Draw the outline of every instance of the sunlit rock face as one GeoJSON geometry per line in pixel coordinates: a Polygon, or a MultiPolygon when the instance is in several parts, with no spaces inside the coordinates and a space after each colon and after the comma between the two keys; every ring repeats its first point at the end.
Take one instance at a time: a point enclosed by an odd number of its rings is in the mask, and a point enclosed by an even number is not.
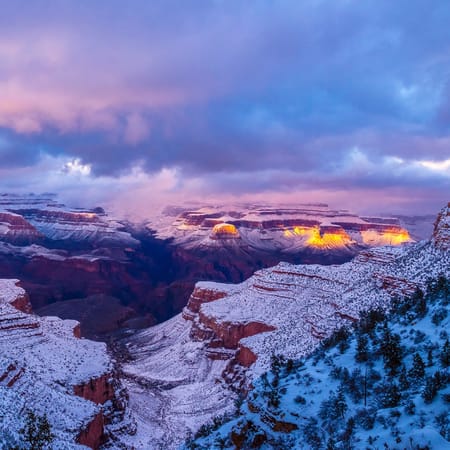
{"type": "Polygon", "coordinates": [[[304,251],[329,253],[335,251],[355,254],[363,248],[375,246],[391,245],[395,246],[412,241],[408,231],[401,227],[399,220],[392,218],[360,217],[345,210],[333,210],[323,204],[311,204],[292,207],[277,207],[258,205],[236,205],[220,207],[205,207],[195,210],[167,209],[167,215],[176,210],[177,215],[171,224],[157,224],[155,228],[160,237],[173,237],[176,244],[188,249],[217,247],[217,240],[223,240],[226,246],[228,239],[240,237],[239,245],[255,250],[279,252],[289,255],[304,251]]]}
{"type": "Polygon", "coordinates": [[[213,226],[211,237],[213,239],[229,239],[240,238],[239,233],[237,229],[234,225],[226,223],[220,223],[213,226]]]}
{"type": "Polygon", "coordinates": [[[382,231],[372,230],[362,231],[361,234],[363,242],[369,246],[381,246],[386,245],[397,246],[412,241],[408,231],[402,228],[396,227],[390,227],[382,231]]]}

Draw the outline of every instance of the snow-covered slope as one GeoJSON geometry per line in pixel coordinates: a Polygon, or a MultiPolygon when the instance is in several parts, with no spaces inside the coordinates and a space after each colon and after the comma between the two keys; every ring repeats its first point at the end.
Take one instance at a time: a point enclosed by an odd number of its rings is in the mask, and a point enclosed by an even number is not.
{"type": "Polygon", "coordinates": [[[441,277],[428,284],[426,294],[419,292],[395,305],[389,318],[379,313],[373,314],[355,326],[353,335],[344,329],[337,333],[313,355],[303,360],[290,361],[278,356],[273,359],[270,371],[258,379],[240,410],[232,417],[203,426],[194,441],[185,446],[190,449],[283,448],[314,449],[420,449],[439,450],[450,449],[450,345],[448,333],[450,322],[448,312],[450,300],[450,280],[441,277]]]}
{"type": "Polygon", "coordinates": [[[283,353],[288,358],[298,358],[314,350],[322,339],[328,336],[337,328],[358,319],[360,311],[379,306],[387,307],[393,297],[413,293],[417,286],[424,286],[428,278],[443,273],[450,276],[450,258],[448,248],[448,207],[441,212],[431,240],[401,247],[386,247],[364,251],[352,261],[341,266],[295,265],[282,263],[272,268],[262,270],[240,285],[229,285],[214,283],[198,283],[184,312],[170,321],[141,333],[130,339],[127,345],[133,361],[123,366],[130,393],[130,402],[144,433],[138,431],[134,445],[142,449],[157,448],[159,442],[167,448],[175,448],[189,429],[194,430],[208,414],[212,417],[232,408],[236,393],[269,368],[271,354],[283,353]],[[150,432],[154,438],[150,440],[145,437],[150,432]]]}
{"type": "Polygon", "coordinates": [[[40,238],[45,237],[51,240],[91,243],[97,246],[106,245],[135,246],[138,242],[131,237],[129,233],[123,231],[123,225],[106,215],[102,208],[88,209],[74,209],[57,202],[56,198],[53,194],[41,195],[24,195],[2,194],[0,198],[0,238],[9,242],[38,242],[40,238]]]}
{"type": "Polygon", "coordinates": [[[112,365],[106,350],[106,344],[79,339],[79,326],[78,322],[50,317],[39,317],[31,314],[31,309],[25,291],[17,285],[18,280],[0,280],[0,396],[1,400],[0,417],[0,445],[5,431],[16,436],[23,425],[27,410],[31,410],[40,415],[47,415],[55,437],[54,448],[60,449],[81,448],[80,443],[96,449],[103,438],[106,402],[111,401],[115,395],[112,383],[112,365]]]}
{"type": "Polygon", "coordinates": [[[245,204],[226,206],[213,206],[190,210],[176,207],[167,208],[159,221],[152,222],[150,226],[156,229],[160,237],[173,237],[176,244],[188,249],[199,249],[223,247],[242,247],[262,251],[279,252],[290,254],[305,250],[313,252],[322,252],[337,251],[354,253],[361,247],[368,247],[384,245],[397,245],[411,241],[408,231],[401,227],[398,219],[373,217],[362,218],[345,210],[333,210],[324,204],[313,204],[290,206],[281,206],[245,204]]]}

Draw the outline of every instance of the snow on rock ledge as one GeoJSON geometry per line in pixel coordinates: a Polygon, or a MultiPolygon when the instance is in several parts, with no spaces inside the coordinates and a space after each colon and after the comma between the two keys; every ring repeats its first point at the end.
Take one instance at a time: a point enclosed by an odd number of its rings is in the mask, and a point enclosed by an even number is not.
{"type": "Polygon", "coordinates": [[[0,395],[2,399],[3,426],[16,433],[22,426],[19,418],[24,416],[24,411],[29,408],[40,414],[47,414],[56,437],[55,448],[79,448],[76,442],[97,449],[103,438],[104,432],[103,425],[105,421],[102,404],[115,397],[111,382],[112,365],[104,344],[76,338],[78,322],[71,320],[62,320],[55,317],[40,317],[30,314],[31,309],[25,292],[18,284],[18,280],[0,280],[0,395]]]}
{"type": "Polygon", "coordinates": [[[298,358],[314,350],[321,341],[342,325],[357,320],[361,311],[376,307],[388,308],[392,297],[412,294],[417,287],[424,287],[428,278],[444,274],[450,277],[450,256],[445,243],[448,236],[448,207],[441,214],[431,241],[397,247],[374,248],[363,252],[350,262],[339,266],[299,265],[281,263],[274,267],[256,272],[252,277],[238,285],[201,282],[197,284],[183,313],[167,322],[142,332],[130,339],[127,347],[134,360],[123,367],[128,380],[131,406],[137,417],[145,417],[145,422],[140,425],[134,445],[137,449],[174,448],[182,441],[188,429],[195,431],[203,423],[233,407],[234,391],[239,390],[269,368],[272,354],[282,354],[288,358],[298,358]],[[144,436],[150,432],[153,438],[150,442],[144,436]]]}

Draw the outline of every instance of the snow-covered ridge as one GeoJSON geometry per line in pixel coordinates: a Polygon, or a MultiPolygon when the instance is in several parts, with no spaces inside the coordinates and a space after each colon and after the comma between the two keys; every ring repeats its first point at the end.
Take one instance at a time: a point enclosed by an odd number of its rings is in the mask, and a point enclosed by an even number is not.
{"type": "Polygon", "coordinates": [[[249,247],[258,250],[294,253],[305,248],[314,251],[341,250],[354,251],[358,248],[385,245],[396,245],[412,241],[407,230],[402,227],[398,219],[394,218],[360,217],[345,210],[334,210],[323,204],[317,204],[277,207],[262,205],[247,205],[213,206],[194,209],[168,208],[164,211],[166,219],[149,225],[157,230],[159,237],[174,237],[175,243],[189,249],[225,246],[249,247]]]}
{"type": "MultiPolygon", "coordinates": [[[[338,327],[358,319],[360,311],[380,306],[386,309],[393,297],[411,294],[418,287],[422,287],[430,277],[436,277],[441,273],[450,276],[450,256],[447,248],[443,247],[441,236],[448,236],[445,208],[437,224],[433,237],[430,241],[396,247],[373,248],[362,252],[351,262],[339,266],[297,265],[282,263],[272,268],[261,270],[240,285],[198,282],[184,313],[129,340],[128,348],[135,360],[123,367],[128,377],[132,406],[138,415],[146,416],[145,431],[160,437],[166,448],[176,448],[188,429],[195,430],[210,412],[210,417],[220,414],[232,407],[233,389],[250,382],[269,368],[271,355],[280,353],[294,359],[309,353],[338,327]],[[156,394],[157,400],[153,406],[141,398],[153,398],[156,394]],[[164,407],[163,419],[158,414],[158,407],[164,407]],[[161,392],[156,386],[166,386],[161,392]],[[139,380],[137,389],[136,376],[139,380]]],[[[149,442],[138,432],[137,448],[157,448],[158,440],[149,442]]]]}
{"type": "Polygon", "coordinates": [[[70,240],[76,242],[88,242],[97,245],[109,244],[107,245],[133,246],[137,244],[136,240],[131,237],[129,233],[123,231],[123,225],[117,221],[107,216],[102,208],[86,209],[79,209],[69,208],[62,204],[57,202],[55,195],[24,195],[2,194],[0,198],[0,239],[14,243],[26,243],[39,242],[43,237],[53,240],[70,240]]]}
{"type": "Polygon", "coordinates": [[[47,414],[56,438],[54,448],[62,449],[83,448],[80,443],[96,449],[102,438],[103,432],[103,403],[114,398],[114,392],[110,381],[112,370],[112,365],[103,343],[79,339],[78,321],[62,320],[55,317],[39,317],[30,313],[31,309],[25,292],[18,284],[18,280],[0,280],[0,395],[2,399],[2,417],[1,426],[15,435],[23,425],[26,410],[30,409],[40,415],[47,414]],[[88,395],[83,389],[85,385],[90,386],[88,395]]]}

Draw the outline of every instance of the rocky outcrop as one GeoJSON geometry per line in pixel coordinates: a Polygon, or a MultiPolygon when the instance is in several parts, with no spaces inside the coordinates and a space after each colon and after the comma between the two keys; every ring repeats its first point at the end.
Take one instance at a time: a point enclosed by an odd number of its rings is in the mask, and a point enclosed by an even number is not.
{"type": "Polygon", "coordinates": [[[77,385],[73,387],[74,394],[97,404],[103,404],[109,400],[113,400],[115,395],[115,391],[113,385],[113,374],[104,374],[97,378],[92,378],[77,385]]]}
{"type": "MultiPolygon", "coordinates": [[[[74,394],[98,405],[104,405],[107,401],[115,402],[116,398],[116,394],[114,386],[114,377],[112,373],[106,373],[99,377],[90,379],[79,384],[73,387],[74,394]]],[[[98,449],[105,440],[105,425],[107,421],[105,417],[103,407],[82,430],[77,437],[77,442],[93,449],[98,449]]]]}
{"type": "Polygon", "coordinates": [[[257,356],[240,343],[241,339],[265,332],[274,330],[274,327],[265,323],[250,321],[246,323],[221,322],[203,313],[201,309],[202,305],[216,301],[226,297],[230,293],[219,288],[212,288],[209,283],[198,283],[182,313],[183,318],[192,322],[192,326],[190,332],[190,338],[195,341],[201,341],[206,343],[208,348],[208,357],[212,359],[219,359],[236,361],[246,367],[248,367],[256,361],[257,356]],[[234,352],[227,351],[232,349],[234,352]]]}
{"type": "Polygon", "coordinates": [[[76,441],[80,444],[95,450],[99,448],[104,441],[104,427],[105,423],[103,413],[99,412],[94,416],[93,420],[89,422],[85,428],[81,430],[77,437],[76,441]]]}
{"type": "Polygon", "coordinates": [[[208,316],[200,310],[197,321],[194,321],[191,333],[191,338],[195,339],[199,337],[196,332],[197,323],[201,325],[201,329],[211,330],[212,341],[213,341],[217,347],[219,342],[222,347],[228,349],[237,349],[241,339],[265,332],[270,331],[274,331],[275,327],[266,324],[261,322],[235,323],[231,322],[222,322],[217,320],[213,317],[208,316]]]}
{"type": "Polygon", "coordinates": [[[183,314],[187,320],[191,320],[193,316],[198,313],[202,304],[214,301],[224,297],[228,294],[226,292],[210,287],[207,285],[201,284],[203,285],[197,285],[194,289],[183,312],[183,314]]]}
{"type": "Polygon", "coordinates": [[[236,359],[239,364],[244,367],[247,368],[253,365],[257,360],[257,355],[251,350],[247,347],[241,343],[240,343],[238,347],[238,351],[236,355],[236,359]]]}
{"type": "Polygon", "coordinates": [[[78,339],[77,322],[61,320],[55,317],[40,317],[30,314],[27,295],[16,280],[0,280],[0,395],[2,399],[3,420],[13,432],[17,432],[22,422],[16,419],[28,408],[36,409],[40,414],[46,413],[55,436],[54,448],[64,448],[71,440],[75,449],[75,441],[96,450],[104,440],[104,404],[116,397],[112,381],[112,364],[106,350],[106,344],[78,339]]]}
{"type": "Polygon", "coordinates": [[[0,211],[0,239],[13,244],[20,245],[27,245],[41,241],[43,240],[43,235],[23,217],[21,215],[10,212],[4,212],[0,211]]]}
{"type": "MultiPolygon", "coordinates": [[[[14,308],[22,312],[27,314],[31,314],[32,312],[32,308],[28,294],[25,292],[22,294],[18,294],[10,303],[14,308]]],[[[18,286],[20,286],[20,283],[18,283],[18,286]]]]}
{"type": "Polygon", "coordinates": [[[450,250],[450,202],[448,205],[441,210],[437,218],[435,223],[434,228],[432,239],[435,245],[439,248],[445,251],[450,250]]]}

